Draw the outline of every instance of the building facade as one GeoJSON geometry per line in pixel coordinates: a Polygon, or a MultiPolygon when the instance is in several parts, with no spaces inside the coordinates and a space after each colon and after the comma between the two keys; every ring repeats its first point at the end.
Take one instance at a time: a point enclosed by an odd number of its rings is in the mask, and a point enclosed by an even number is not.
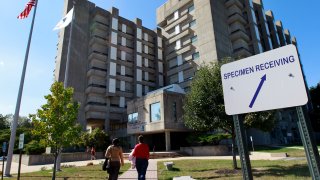
{"type": "MultiPolygon", "coordinates": [[[[91,130],[97,128],[105,129],[111,136],[118,137],[126,136],[127,120],[126,107],[127,101],[140,97],[146,94],[150,91],[160,88],[164,85],[163,76],[163,57],[162,36],[160,28],[155,31],[142,27],[142,20],[137,19],[133,22],[119,16],[119,9],[113,8],[109,11],[99,8],[92,3],[86,0],[79,0],[74,7],[75,15],[73,24],[72,43],[70,46],[70,66],[67,82],[68,86],[73,87],[75,92],[75,99],[81,103],[78,120],[86,130],[91,130]]],[[[58,81],[64,81],[68,47],[70,36],[70,25],[59,33],[58,53],[56,60],[55,79],[58,81]]],[[[66,0],[64,12],[68,12],[73,6],[72,1],[66,0]]]]}
{"type": "MultiPolygon", "coordinates": [[[[70,37],[70,26],[59,32],[58,52],[56,59],[55,80],[64,81],[69,39],[72,38],[72,43],[70,47],[70,66],[67,82],[75,91],[75,99],[81,103],[78,120],[83,125],[84,129],[91,130],[95,128],[102,128],[112,137],[133,137],[141,133],[148,134],[163,134],[153,137],[169,141],[170,137],[167,132],[173,129],[164,125],[172,120],[163,113],[155,125],[147,124],[138,128],[133,126],[132,120],[136,115],[144,121],[153,115],[143,111],[144,104],[155,100],[169,95],[167,91],[151,95],[150,92],[168,85],[178,84],[185,92],[188,92],[191,81],[200,65],[218,61],[227,57],[238,59],[261,53],[289,44],[297,45],[296,38],[292,37],[289,30],[285,29],[280,21],[276,21],[272,11],[265,11],[262,0],[169,0],[157,9],[157,22],[158,28],[154,31],[143,27],[141,18],[131,21],[119,16],[119,9],[113,8],[109,11],[100,8],[86,0],[78,0],[75,7],[74,30],[70,37]],[[135,114],[141,112],[143,116],[135,114]]],[[[250,130],[246,134],[256,136],[266,144],[271,143],[285,142],[289,139],[296,140],[296,126],[293,122],[296,117],[295,112],[290,110],[279,110],[278,115],[281,121],[275,131],[267,134],[250,130]]],[[[71,9],[73,5],[71,0],[65,0],[64,15],[71,9]]],[[[169,150],[172,145],[159,143],[164,149],[169,150]]],[[[173,130],[188,131],[183,125],[173,130]]],[[[161,106],[160,111],[166,113],[165,106],[161,106]]],[[[182,97],[178,93],[173,99],[182,97]]],[[[162,105],[167,103],[161,101],[162,105]]]]}
{"type": "Polygon", "coordinates": [[[148,93],[147,95],[128,102],[127,107],[128,117],[127,134],[131,137],[130,142],[131,147],[134,147],[136,140],[136,136],[142,134],[144,135],[145,142],[149,144],[154,150],[159,151],[179,150],[180,147],[186,145],[186,136],[192,131],[184,126],[183,115],[183,101],[185,96],[185,92],[179,85],[173,84],[148,93]]]}
{"type": "MultiPolygon", "coordinates": [[[[265,11],[262,0],[169,0],[157,9],[157,24],[162,30],[166,47],[165,52],[165,77],[167,84],[177,83],[188,92],[190,83],[199,65],[218,61],[228,57],[239,59],[261,53],[290,44],[297,45],[296,38],[291,36],[289,29],[284,29],[281,21],[276,21],[272,11],[265,11]]],[[[258,144],[283,143],[291,143],[300,141],[297,125],[297,116],[294,108],[278,110],[277,114],[278,124],[272,132],[263,132],[250,128],[247,132],[248,137],[253,136],[258,144]]]]}

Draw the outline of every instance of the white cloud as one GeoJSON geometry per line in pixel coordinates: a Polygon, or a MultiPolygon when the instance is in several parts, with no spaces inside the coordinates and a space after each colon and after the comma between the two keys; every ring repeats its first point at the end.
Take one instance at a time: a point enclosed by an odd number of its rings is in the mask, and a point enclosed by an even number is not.
{"type": "Polygon", "coordinates": [[[4,66],[4,62],[2,61],[0,61],[0,67],[4,66]]]}

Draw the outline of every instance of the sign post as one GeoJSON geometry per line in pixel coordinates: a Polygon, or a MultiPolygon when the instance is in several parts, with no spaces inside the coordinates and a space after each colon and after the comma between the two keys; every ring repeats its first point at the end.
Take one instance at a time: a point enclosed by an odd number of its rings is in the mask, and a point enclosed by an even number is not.
{"type": "Polygon", "coordinates": [[[233,119],[234,123],[236,136],[238,148],[238,151],[240,158],[243,175],[243,179],[248,180],[252,180],[253,178],[251,169],[251,165],[249,156],[249,152],[247,148],[247,145],[244,133],[243,120],[243,116],[239,115],[233,115],[233,119]],[[241,117],[241,119],[238,118],[241,117]]]}
{"type": "Polygon", "coordinates": [[[295,45],[288,45],[267,52],[246,58],[241,60],[226,64],[221,67],[221,75],[223,88],[225,108],[226,114],[230,115],[234,115],[234,120],[240,156],[243,154],[240,158],[243,172],[243,179],[252,179],[250,160],[245,158],[248,152],[246,144],[241,142],[243,139],[241,129],[241,123],[238,117],[239,114],[291,107],[297,106],[297,112],[299,120],[298,125],[302,141],[304,145],[309,166],[313,179],[320,179],[320,168],[319,153],[311,133],[311,128],[309,120],[304,117],[303,111],[301,106],[305,105],[308,101],[304,80],[297,51],[295,45]]]}
{"type": "Polygon", "coordinates": [[[253,137],[251,135],[250,138],[252,146],[252,151],[254,151],[254,150],[253,137]]]}
{"type": "Polygon", "coordinates": [[[3,142],[2,149],[2,159],[3,157],[2,162],[3,160],[2,164],[2,168],[1,179],[3,180],[4,170],[5,155],[5,154],[7,147],[7,143],[5,142],[3,142]]]}
{"type": "Polygon", "coordinates": [[[20,180],[21,163],[22,157],[22,152],[24,144],[24,133],[22,133],[21,135],[20,133],[19,140],[19,149],[20,151],[19,160],[18,173],[17,180],[20,180]]]}
{"type": "Polygon", "coordinates": [[[311,176],[312,174],[312,179],[317,180],[315,179],[320,179],[320,161],[318,149],[315,142],[314,138],[310,132],[312,132],[312,130],[309,119],[306,119],[303,112],[303,108],[301,106],[296,108],[298,116],[298,126],[300,134],[305,151],[308,162],[308,166],[310,171],[311,176]]]}

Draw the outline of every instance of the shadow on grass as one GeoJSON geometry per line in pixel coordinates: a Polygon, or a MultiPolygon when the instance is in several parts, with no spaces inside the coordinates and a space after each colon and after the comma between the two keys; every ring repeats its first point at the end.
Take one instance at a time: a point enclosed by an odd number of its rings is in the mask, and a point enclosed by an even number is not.
{"type": "Polygon", "coordinates": [[[173,167],[170,171],[174,171],[177,172],[181,170],[178,168],[173,167]]]}
{"type": "Polygon", "coordinates": [[[281,177],[285,176],[292,175],[296,177],[310,177],[310,175],[309,170],[307,165],[293,165],[288,167],[277,165],[272,165],[274,166],[270,166],[266,169],[261,169],[263,170],[257,169],[253,169],[253,174],[255,177],[270,176],[281,177]]]}

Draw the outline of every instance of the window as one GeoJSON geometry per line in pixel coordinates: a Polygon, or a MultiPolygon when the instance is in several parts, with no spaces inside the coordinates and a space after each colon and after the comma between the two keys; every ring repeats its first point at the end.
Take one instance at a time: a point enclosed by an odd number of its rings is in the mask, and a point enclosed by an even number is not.
{"type": "Polygon", "coordinates": [[[183,71],[180,71],[178,74],[178,82],[180,83],[184,81],[184,78],[183,71]]]}
{"type": "Polygon", "coordinates": [[[158,103],[150,104],[150,121],[153,122],[160,121],[161,119],[161,107],[160,102],[156,102],[158,103]]]}
{"type": "Polygon", "coordinates": [[[188,11],[189,13],[193,11],[194,9],[194,5],[191,5],[188,9],[188,11]]]}
{"type": "Polygon", "coordinates": [[[192,44],[193,43],[197,41],[197,35],[193,36],[191,39],[192,44]]]}
{"type": "Polygon", "coordinates": [[[175,33],[176,35],[180,33],[180,26],[178,25],[176,26],[175,27],[175,33]]]}
{"type": "Polygon", "coordinates": [[[177,58],[177,65],[179,66],[183,64],[183,62],[182,55],[178,55],[177,58]]]}
{"type": "Polygon", "coordinates": [[[177,20],[179,17],[179,13],[180,12],[176,11],[174,13],[174,20],[177,20]]]}
{"type": "Polygon", "coordinates": [[[128,117],[128,122],[131,123],[136,123],[138,120],[138,114],[136,111],[135,113],[129,114],[128,117]]]}
{"type": "Polygon", "coordinates": [[[175,49],[177,50],[181,48],[181,42],[182,41],[178,40],[177,39],[175,49]]]}
{"type": "Polygon", "coordinates": [[[172,109],[173,107],[172,111],[173,115],[172,113],[173,117],[174,122],[177,122],[177,104],[178,103],[174,102],[173,103],[172,109]]]}
{"type": "Polygon", "coordinates": [[[190,22],[189,25],[190,28],[194,26],[195,24],[196,26],[196,20],[194,20],[190,22]]]}
{"type": "Polygon", "coordinates": [[[113,32],[111,34],[111,43],[113,44],[117,44],[117,33],[113,32]]]}
{"type": "Polygon", "coordinates": [[[111,51],[110,58],[114,60],[118,59],[117,58],[117,48],[111,46],[111,51]]]}
{"type": "Polygon", "coordinates": [[[124,24],[122,24],[122,32],[126,33],[127,29],[127,26],[124,24]]]}
{"type": "Polygon", "coordinates": [[[142,30],[139,28],[137,28],[137,39],[142,39],[142,30]]]}
{"type": "Polygon", "coordinates": [[[195,52],[197,53],[193,53],[192,57],[194,61],[195,60],[198,59],[200,56],[199,52],[195,52]]]}
{"type": "Polygon", "coordinates": [[[114,18],[112,18],[112,29],[117,30],[118,30],[118,19],[114,18]]]}
{"type": "Polygon", "coordinates": [[[142,43],[139,41],[137,41],[137,47],[136,48],[138,53],[141,53],[142,51],[142,43]]]}

